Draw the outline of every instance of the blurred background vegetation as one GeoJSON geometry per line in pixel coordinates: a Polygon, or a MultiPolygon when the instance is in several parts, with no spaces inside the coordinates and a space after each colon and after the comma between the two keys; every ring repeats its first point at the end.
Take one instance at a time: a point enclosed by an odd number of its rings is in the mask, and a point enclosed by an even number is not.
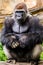
{"type": "Polygon", "coordinates": [[[0,61],[6,61],[7,59],[7,58],[4,53],[3,48],[1,42],[0,43],[0,61]]]}

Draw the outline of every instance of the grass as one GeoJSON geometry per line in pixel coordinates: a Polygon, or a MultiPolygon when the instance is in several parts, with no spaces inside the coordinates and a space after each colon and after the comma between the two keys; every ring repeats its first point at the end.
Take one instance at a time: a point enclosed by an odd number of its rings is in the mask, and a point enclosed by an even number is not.
{"type": "MultiPolygon", "coordinates": [[[[4,53],[3,48],[1,42],[0,44],[0,61],[6,61],[7,59],[7,58],[4,53]]],[[[43,52],[41,52],[40,56],[40,60],[43,60],[43,52]]],[[[43,44],[42,45],[43,47],[43,44]]]]}

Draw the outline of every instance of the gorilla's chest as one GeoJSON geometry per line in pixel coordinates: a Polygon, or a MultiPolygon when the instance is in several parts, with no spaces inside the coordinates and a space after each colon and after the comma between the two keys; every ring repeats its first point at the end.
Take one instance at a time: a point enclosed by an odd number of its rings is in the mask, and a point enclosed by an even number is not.
{"type": "Polygon", "coordinates": [[[13,32],[19,33],[26,32],[27,31],[29,27],[28,24],[22,26],[17,23],[14,23],[12,28],[13,30],[13,32]]]}

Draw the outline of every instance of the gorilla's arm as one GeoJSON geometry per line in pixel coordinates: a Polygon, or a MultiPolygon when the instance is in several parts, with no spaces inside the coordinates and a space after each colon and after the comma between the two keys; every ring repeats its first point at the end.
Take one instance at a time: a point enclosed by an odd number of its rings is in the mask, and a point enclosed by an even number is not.
{"type": "MultiPolygon", "coordinates": [[[[6,35],[10,33],[13,33],[12,29],[12,25],[11,20],[6,19],[4,25],[4,27],[2,31],[1,37],[1,41],[3,45],[7,45],[7,47],[13,46],[10,44],[14,42],[13,40],[15,39],[10,36],[7,37],[6,35]]],[[[12,20],[12,22],[13,22],[13,21],[12,20]]]]}
{"type": "Polygon", "coordinates": [[[41,40],[43,41],[43,26],[40,24],[40,20],[38,18],[33,16],[30,20],[31,28],[32,29],[30,29],[32,33],[35,33],[39,35],[41,40]]]}

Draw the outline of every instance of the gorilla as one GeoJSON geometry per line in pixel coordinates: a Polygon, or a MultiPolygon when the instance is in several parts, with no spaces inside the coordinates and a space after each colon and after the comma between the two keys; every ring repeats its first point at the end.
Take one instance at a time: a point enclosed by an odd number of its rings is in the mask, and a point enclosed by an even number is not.
{"type": "Polygon", "coordinates": [[[26,15],[28,14],[28,13],[26,4],[24,3],[20,3],[15,6],[13,16],[9,18],[9,16],[6,20],[5,18],[4,24],[4,28],[2,29],[1,40],[3,46],[3,50],[4,50],[6,57],[7,55],[8,60],[12,60],[12,59],[16,61],[17,62],[31,62],[31,64],[35,63],[33,64],[38,65],[38,63],[41,51],[41,46],[43,39],[43,27],[39,22],[41,21],[35,16],[31,16],[31,17],[26,15]]]}

